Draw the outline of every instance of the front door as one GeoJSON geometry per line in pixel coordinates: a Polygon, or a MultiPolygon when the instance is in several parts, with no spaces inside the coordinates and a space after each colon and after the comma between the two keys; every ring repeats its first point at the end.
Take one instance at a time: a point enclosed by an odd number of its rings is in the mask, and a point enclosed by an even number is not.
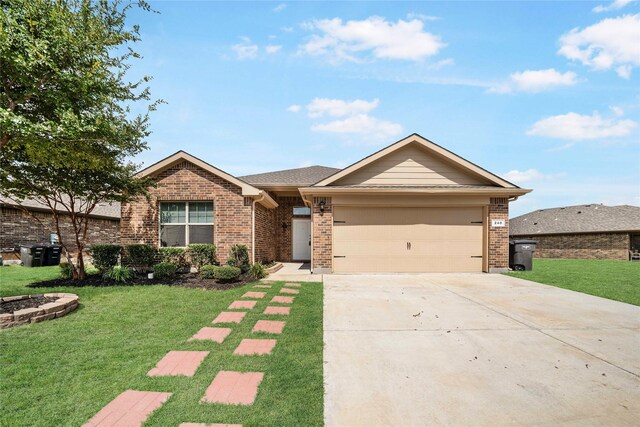
{"type": "Polygon", "coordinates": [[[295,219],[294,217],[292,231],[293,247],[293,260],[300,261],[309,261],[311,258],[311,223],[310,219],[295,219]]]}

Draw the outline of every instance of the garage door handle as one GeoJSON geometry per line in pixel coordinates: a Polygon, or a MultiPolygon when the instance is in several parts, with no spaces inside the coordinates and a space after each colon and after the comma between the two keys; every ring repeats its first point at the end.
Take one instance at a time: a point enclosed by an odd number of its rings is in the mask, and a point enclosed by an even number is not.
{"type": "Polygon", "coordinates": [[[483,258],[483,256],[481,255],[479,256],[471,256],[471,258],[483,258]]]}
{"type": "Polygon", "coordinates": [[[335,255],[332,257],[337,258],[346,258],[346,256],[341,256],[335,255]]]}
{"type": "Polygon", "coordinates": [[[411,243],[409,242],[407,242],[407,250],[411,250],[411,243]]]}
{"type": "Polygon", "coordinates": [[[483,224],[483,221],[472,221],[471,224],[483,224]]]}

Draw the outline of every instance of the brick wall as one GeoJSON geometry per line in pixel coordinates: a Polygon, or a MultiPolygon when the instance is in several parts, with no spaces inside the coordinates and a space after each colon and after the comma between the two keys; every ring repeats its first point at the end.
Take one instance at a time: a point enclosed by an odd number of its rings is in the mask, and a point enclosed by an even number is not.
{"type": "Polygon", "coordinates": [[[523,239],[530,239],[538,241],[534,257],[539,258],[582,259],[596,259],[629,260],[630,237],[629,233],[590,233],[588,234],[539,235],[531,236],[512,236],[512,238],[523,239]]]}
{"type": "Polygon", "coordinates": [[[144,243],[159,246],[159,201],[214,201],[214,242],[220,262],[226,262],[230,248],[234,244],[245,244],[250,254],[252,250],[252,205],[241,195],[241,188],[188,162],[183,161],[155,176],[157,187],[149,189],[152,195],[150,205],[144,197],[122,206],[121,230],[121,244],[144,243]]]}
{"type": "Polygon", "coordinates": [[[275,223],[276,213],[276,209],[268,209],[256,202],[255,211],[255,222],[256,230],[255,243],[256,247],[255,254],[255,261],[267,263],[276,259],[277,246],[276,235],[276,227],[275,223]]]}
{"type": "Polygon", "coordinates": [[[489,271],[508,268],[509,255],[508,240],[509,242],[508,211],[508,198],[491,198],[488,210],[488,225],[489,229],[488,236],[489,243],[488,248],[488,263],[489,271]],[[492,227],[491,222],[498,219],[505,220],[505,227],[492,227]]]}
{"type": "MultiPolygon", "coordinates": [[[[46,212],[32,211],[41,222],[35,219],[29,214],[20,209],[3,206],[0,209],[0,248],[11,248],[26,244],[49,243],[50,233],[56,233],[56,229],[53,214],[46,212]]],[[[88,225],[87,240],[89,246],[94,244],[103,243],[117,244],[119,240],[119,221],[115,219],[90,218],[88,225]]],[[[73,240],[74,235],[72,226],[68,216],[63,214],[61,224],[61,236],[71,251],[78,250],[73,240]]]]}
{"type": "Polygon", "coordinates": [[[277,245],[277,261],[289,262],[293,261],[292,252],[293,207],[304,207],[305,205],[302,198],[299,196],[280,196],[275,199],[279,205],[276,209],[276,221],[275,226],[277,245]],[[282,228],[284,223],[286,227],[282,228]]]}
{"type": "Polygon", "coordinates": [[[312,212],[313,256],[313,269],[332,269],[332,234],[333,216],[332,211],[331,198],[314,197],[312,212]],[[325,200],[325,207],[324,214],[320,212],[319,202],[325,200]]]}

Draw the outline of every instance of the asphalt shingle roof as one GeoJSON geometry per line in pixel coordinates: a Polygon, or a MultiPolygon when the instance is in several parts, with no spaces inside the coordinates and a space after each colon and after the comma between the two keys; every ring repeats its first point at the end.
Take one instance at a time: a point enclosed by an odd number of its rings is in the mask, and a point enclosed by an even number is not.
{"type": "Polygon", "coordinates": [[[627,205],[615,206],[607,206],[600,204],[589,204],[538,210],[509,220],[510,235],[517,236],[527,236],[539,234],[563,234],[597,232],[633,231],[640,231],[640,207],[627,205]]]}
{"type": "Polygon", "coordinates": [[[238,177],[248,183],[255,186],[266,185],[284,185],[307,186],[314,184],[335,173],[341,170],[336,168],[321,166],[311,166],[309,167],[299,168],[249,175],[238,177]]]}
{"type": "MultiPolygon", "coordinates": [[[[121,217],[121,206],[119,202],[115,202],[110,204],[104,203],[99,204],[89,216],[94,217],[106,218],[119,220],[121,217]]],[[[26,208],[49,211],[49,207],[35,200],[28,199],[21,202],[20,204],[26,208]]],[[[0,197],[0,205],[16,206],[15,202],[8,198],[0,197]]],[[[57,210],[62,213],[67,213],[66,209],[62,208],[57,210]]]]}

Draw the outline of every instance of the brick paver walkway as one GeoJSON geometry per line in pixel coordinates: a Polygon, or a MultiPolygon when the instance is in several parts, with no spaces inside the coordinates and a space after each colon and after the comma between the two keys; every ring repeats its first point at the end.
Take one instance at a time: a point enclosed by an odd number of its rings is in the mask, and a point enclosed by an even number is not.
{"type": "Polygon", "coordinates": [[[222,323],[240,323],[246,314],[246,312],[222,312],[211,322],[215,324],[222,323]]]}
{"type": "Polygon", "coordinates": [[[252,330],[253,333],[260,332],[277,334],[281,334],[284,328],[286,321],[258,320],[252,330]]]}
{"type": "Polygon", "coordinates": [[[227,308],[230,309],[252,309],[256,305],[257,301],[245,300],[237,300],[230,304],[231,305],[227,308]]]}
{"type": "Polygon", "coordinates": [[[290,307],[271,306],[267,306],[269,307],[266,307],[263,314],[272,315],[289,315],[290,313],[290,307]]]}
{"type": "Polygon", "coordinates": [[[127,390],[119,395],[101,410],[90,420],[82,427],[128,427],[141,426],[151,413],[163,405],[173,393],[127,390]]]}
{"type": "Polygon", "coordinates": [[[158,362],[156,366],[147,373],[148,376],[193,376],[201,363],[209,353],[208,351],[170,351],[158,362]]]}
{"type": "Polygon", "coordinates": [[[270,285],[258,284],[260,285],[255,285],[254,288],[258,288],[269,289],[271,288],[271,285],[270,285]]]}
{"type": "Polygon", "coordinates": [[[274,296],[271,300],[272,303],[278,303],[289,304],[293,303],[294,299],[294,297],[280,296],[274,296]]]}
{"type": "Polygon", "coordinates": [[[182,423],[178,426],[181,427],[242,427],[242,425],[240,424],[221,424],[217,423],[215,424],[195,423],[182,423]]]}
{"type": "Polygon", "coordinates": [[[260,372],[246,372],[220,371],[207,389],[201,402],[243,405],[249,405],[253,404],[257,395],[259,385],[263,378],[264,374],[260,372]]]}
{"type": "Polygon", "coordinates": [[[285,283],[284,287],[301,287],[301,284],[299,283],[285,283]]]}
{"type": "Polygon", "coordinates": [[[226,328],[205,327],[200,329],[197,333],[190,338],[189,341],[196,340],[210,340],[219,343],[223,343],[224,339],[231,333],[231,328],[226,328]]]}
{"type": "Polygon", "coordinates": [[[294,289],[282,288],[280,291],[280,293],[291,294],[299,294],[299,290],[294,289]]]}
{"type": "Polygon", "coordinates": [[[242,295],[242,298],[252,298],[259,299],[263,298],[266,294],[265,292],[261,292],[249,291],[242,295]]]}
{"type": "Polygon", "coordinates": [[[239,345],[235,350],[233,354],[238,355],[266,355],[271,353],[276,344],[276,340],[272,339],[243,339],[239,345]]]}

